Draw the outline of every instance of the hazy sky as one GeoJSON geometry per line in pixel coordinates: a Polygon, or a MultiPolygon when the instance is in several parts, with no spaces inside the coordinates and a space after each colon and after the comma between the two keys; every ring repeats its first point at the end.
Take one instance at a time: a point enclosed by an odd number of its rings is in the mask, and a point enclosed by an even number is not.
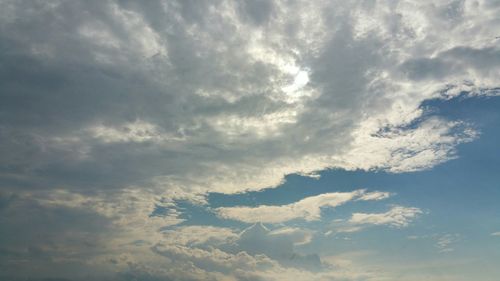
{"type": "Polygon", "coordinates": [[[229,280],[436,281],[497,281],[500,274],[500,58],[500,0],[438,1],[207,0],[95,1],[0,0],[0,281],[112,281],[229,280]]]}

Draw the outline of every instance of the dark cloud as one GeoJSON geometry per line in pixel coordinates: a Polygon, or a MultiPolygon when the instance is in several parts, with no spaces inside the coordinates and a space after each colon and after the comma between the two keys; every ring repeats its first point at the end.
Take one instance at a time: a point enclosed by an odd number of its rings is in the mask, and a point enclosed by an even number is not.
{"type": "Polygon", "coordinates": [[[243,17],[247,18],[253,23],[257,25],[264,25],[269,22],[273,14],[274,10],[274,2],[269,0],[258,0],[254,1],[246,0],[241,2],[241,6],[243,17]]]}
{"type": "Polygon", "coordinates": [[[455,73],[455,66],[451,63],[438,59],[421,58],[423,59],[416,59],[408,61],[402,64],[402,71],[407,74],[409,78],[413,80],[432,79],[442,79],[450,73],[455,73]]]}

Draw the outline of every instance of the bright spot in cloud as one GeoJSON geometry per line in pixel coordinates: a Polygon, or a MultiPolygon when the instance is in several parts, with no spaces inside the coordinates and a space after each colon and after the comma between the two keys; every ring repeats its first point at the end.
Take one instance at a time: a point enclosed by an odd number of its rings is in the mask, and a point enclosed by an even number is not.
{"type": "Polygon", "coordinates": [[[297,98],[299,98],[308,94],[307,90],[306,92],[301,90],[309,83],[309,74],[307,70],[301,70],[299,71],[298,71],[294,78],[294,79],[293,83],[286,86],[281,89],[290,97],[297,98]]]}

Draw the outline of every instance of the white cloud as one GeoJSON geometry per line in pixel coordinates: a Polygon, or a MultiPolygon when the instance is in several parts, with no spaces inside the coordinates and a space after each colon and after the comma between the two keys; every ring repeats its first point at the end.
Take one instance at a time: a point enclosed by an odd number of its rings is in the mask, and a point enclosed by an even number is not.
{"type": "Polygon", "coordinates": [[[388,211],[384,213],[353,213],[351,217],[348,221],[350,224],[357,225],[387,225],[400,228],[401,227],[405,227],[409,225],[408,224],[424,212],[418,208],[398,206],[394,206],[388,211]]]}
{"type": "Polygon", "coordinates": [[[415,129],[387,128],[387,132],[379,132],[380,128],[376,126],[376,121],[370,120],[363,124],[364,128],[361,132],[356,133],[352,149],[344,161],[347,168],[354,169],[361,167],[365,169],[377,168],[386,169],[392,172],[404,172],[413,171],[430,168],[435,165],[455,157],[455,146],[461,142],[473,140],[477,135],[475,131],[471,129],[465,124],[458,122],[447,122],[442,119],[431,118],[426,120],[415,129]]]}
{"type": "Polygon", "coordinates": [[[290,204],[273,206],[267,205],[262,205],[255,207],[247,207],[243,206],[235,207],[220,207],[215,210],[216,214],[221,218],[237,220],[244,222],[251,223],[261,222],[274,223],[284,222],[295,219],[304,219],[310,221],[315,220],[319,220],[321,215],[321,208],[329,207],[333,208],[354,200],[378,200],[387,198],[391,194],[383,192],[367,192],[364,190],[358,190],[351,192],[346,192],[326,193],[315,196],[308,197],[296,202],[290,204]]]}
{"type": "Polygon", "coordinates": [[[377,191],[373,192],[364,193],[357,199],[355,200],[364,201],[369,201],[374,200],[376,201],[385,199],[389,198],[392,194],[388,192],[380,192],[377,191]]]}
{"type": "Polygon", "coordinates": [[[500,232],[494,232],[490,234],[492,235],[490,236],[500,236],[500,232]]]}

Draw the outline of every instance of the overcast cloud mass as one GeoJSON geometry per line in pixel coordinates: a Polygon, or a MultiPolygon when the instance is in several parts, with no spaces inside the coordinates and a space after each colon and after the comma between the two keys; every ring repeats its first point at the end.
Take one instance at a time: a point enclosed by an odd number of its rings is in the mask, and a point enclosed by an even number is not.
{"type": "MultiPolygon", "coordinates": [[[[435,224],[423,220],[442,210],[406,196],[378,181],[372,187],[353,184],[336,190],[335,179],[325,180],[322,175],[333,171],[355,172],[393,177],[419,175],[461,159],[459,147],[479,142],[484,130],[496,131],[500,123],[486,125],[444,110],[458,103],[480,100],[495,103],[500,92],[500,2],[492,0],[436,1],[360,1],[244,0],[60,1],[0,0],[0,280],[112,280],[381,280],[496,280],[493,267],[470,279],[480,268],[472,269],[468,278],[445,271],[451,262],[443,258],[432,265],[443,264],[441,272],[429,271],[420,253],[405,265],[369,264],[362,257],[383,250],[352,241],[367,231],[381,231],[386,236],[377,243],[386,244],[397,234],[413,243],[427,243],[435,257],[452,251],[468,237],[456,229],[435,230],[435,224]],[[319,182],[332,188],[312,194],[268,195],[263,201],[259,194],[287,188],[289,175],[299,175],[304,183],[319,182]],[[224,199],[215,203],[209,199],[215,194],[224,199]],[[420,224],[413,233],[400,234],[420,224]]],[[[491,208],[482,220],[489,227],[483,238],[496,246],[487,260],[500,261],[498,208],[491,208]]],[[[476,162],[496,169],[500,167],[493,157],[476,162]]],[[[484,173],[482,180],[495,183],[492,173],[484,173]]],[[[461,263],[479,262],[465,254],[461,263]]],[[[500,199],[498,192],[484,196],[500,199]]],[[[484,153],[498,156],[498,149],[484,153]]]]}

